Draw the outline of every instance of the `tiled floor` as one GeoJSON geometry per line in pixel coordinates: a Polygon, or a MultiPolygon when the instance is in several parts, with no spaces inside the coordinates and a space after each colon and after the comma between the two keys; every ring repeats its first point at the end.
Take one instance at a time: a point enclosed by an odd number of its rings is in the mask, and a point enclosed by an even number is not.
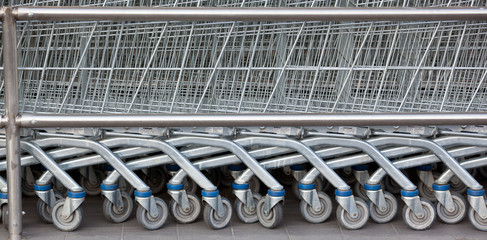
{"type": "MultiPolygon", "coordinates": [[[[24,219],[24,236],[28,239],[38,239],[49,240],[66,239],[70,240],[81,239],[105,240],[116,239],[138,239],[142,240],[161,239],[186,239],[190,240],[213,239],[255,240],[262,239],[270,240],[277,239],[302,240],[306,239],[415,239],[439,240],[460,239],[487,239],[487,232],[481,232],[474,229],[467,220],[455,225],[446,225],[437,220],[431,229],[426,231],[414,231],[405,226],[399,214],[391,223],[383,224],[376,224],[370,221],[363,229],[354,231],[345,230],[339,226],[333,213],[331,219],[321,224],[309,224],[301,216],[299,210],[299,202],[292,196],[286,196],[286,203],[284,207],[284,222],[278,229],[264,229],[259,223],[251,224],[245,224],[240,222],[235,215],[229,227],[218,231],[209,229],[201,217],[197,222],[190,224],[178,224],[170,217],[164,227],[155,231],[148,231],[139,226],[134,216],[127,222],[120,224],[113,224],[106,221],[101,211],[101,197],[89,197],[83,205],[83,222],[79,229],[73,232],[66,233],[58,230],[52,225],[42,223],[35,213],[35,198],[28,198],[24,199],[24,208],[26,212],[24,219]]],[[[1,227],[0,232],[0,239],[7,239],[7,232],[1,227]]]]}

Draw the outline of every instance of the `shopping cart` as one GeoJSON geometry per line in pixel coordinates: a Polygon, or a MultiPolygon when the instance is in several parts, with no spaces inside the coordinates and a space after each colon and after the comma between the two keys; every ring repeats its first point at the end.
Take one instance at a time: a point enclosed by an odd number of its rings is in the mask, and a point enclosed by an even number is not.
{"type": "MultiPolygon", "coordinates": [[[[20,111],[24,113],[107,114],[147,113],[155,114],[206,113],[212,114],[267,113],[414,112],[480,112],[486,108],[487,48],[487,23],[475,21],[349,22],[234,22],[230,21],[204,22],[119,22],[97,21],[62,22],[29,21],[18,23],[20,90],[20,111]]],[[[248,169],[234,168],[234,192],[237,197],[236,210],[243,222],[253,222],[257,219],[266,227],[278,227],[282,217],[278,206],[283,196],[280,186],[264,169],[291,167],[297,191],[302,199],[301,210],[305,219],[315,223],[325,221],[331,213],[331,199],[314,184],[321,175],[337,188],[336,198],[340,206],[337,215],[342,226],[353,230],[364,226],[369,216],[378,223],[388,222],[396,216],[397,202],[394,195],[382,190],[381,181],[386,172],[402,189],[401,198],[407,203],[402,214],[407,225],[416,230],[429,229],[438,211],[442,220],[452,223],[462,220],[468,208],[462,196],[449,191],[448,182],[453,172],[468,189],[468,197],[471,208],[469,218],[478,229],[486,231],[487,210],[483,194],[483,186],[462,167],[477,168],[484,165],[484,158],[475,158],[476,154],[484,154],[485,126],[445,126],[440,123],[436,126],[325,126],[308,127],[278,126],[271,127],[253,126],[138,128],[36,128],[25,134],[25,141],[37,142],[30,137],[43,133],[47,141],[56,139],[56,134],[68,134],[98,143],[118,157],[139,158],[119,166],[137,170],[176,162],[185,165],[169,181],[168,189],[173,200],[169,212],[180,222],[193,222],[198,211],[199,198],[182,190],[182,182],[187,174],[201,187],[208,206],[204,219],[225,219],[218,223],[207,221],[210,226],[217,229],[226,227],[228,216],[221,212],[223,201],[231,211],[228,202],[215,193],[216,188],[200,171],[244,162],[248,169]],[[353,192],[368,200],[369,204],[353,196],[349,185],[330,169],[350,168],[357,182],[353,192]],[[268,196],[262,197],[249,189],[248,182],[253,173],[271,189],[268,196]],[[399,170],[418,166],[419,189],[399,170]],[[431,163],[441,163],[451,169],[436,181],[430,167],[431,163]],[[150,143],[165,145],[159,158],[149,155],[155,150],[142,149],[150,143]],[[119,150],[105,144],[107,135],[113,141],[124,141],[119,150]],[[378,164],[379,170],[369,177],[368,163],[378,164]],[[436,207],[427,200],[420,199],[419,195],[438,201],[436,207]],[[246,162],[236,153],[235,148],[251,160],[246,162]],[[194,208],[182,215],[179,208],[188,209],[190,202],[194,208]],[[180,145],[171,145],[182,139],[191,139],[180,145]],[[461,164],[454,158],[468,158],[461,164]],[[176,149],[186,145],[188,150],[176,149]],[[126,139],[135,134],[140,137],[126,139]],[[223,147],[215,142],[228,144],[223,147]]],[[[485,1],[252,1],[239,1],[175,1],[163,3],[120,1],[76,1],[64,3],[56,1],[40,1],[32,4],[53,6],[60,5],[182,7],[430,7],[485,6],[485,1]]],[[[104,181],[101,190],[106,198],[104,212],[111,221],[120,222],[129,217],[131,208],[126,206],[116,217],[110,210],[113,206],[120,209],[130,196],[119,191],[116,185],[119,173],[125,178],[133,173],[112,171],[104,181]]],[[[56,165],[64,170],[95,166],[102,163],[99,156],[86,156],[94,151],[82,151],[76,159],[63,159],[56,165]],[[68,165],[78,160],[80,165],[68,165]]],[[[52,170],[39,177],[47,182],[60,177],[52,170]]],[[[147,228],[154,229],[163,226],[144,223],[147,228]]]]}

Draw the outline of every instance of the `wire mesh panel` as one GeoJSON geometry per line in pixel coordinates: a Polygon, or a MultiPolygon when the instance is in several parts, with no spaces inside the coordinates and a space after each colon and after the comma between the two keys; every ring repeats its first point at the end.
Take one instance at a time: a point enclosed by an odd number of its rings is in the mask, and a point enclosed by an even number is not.
{"type": "MultiPolygon", "coordinates": [[[[21,112],[73,113],[218,113],[271,112],[397,112],[482,111],[486,108],[487,42],[487,23],[469,21],[411,22],[203,22],[47,22],[32,21],[18,23],[21,112]]],[[[486,1],[240,1],[233,1],[112,1],[41,1],[24,3],[28,5],[61,5],[199,7],[217,6],[224,7],[320,7],[487,6],[486,1]]]]}

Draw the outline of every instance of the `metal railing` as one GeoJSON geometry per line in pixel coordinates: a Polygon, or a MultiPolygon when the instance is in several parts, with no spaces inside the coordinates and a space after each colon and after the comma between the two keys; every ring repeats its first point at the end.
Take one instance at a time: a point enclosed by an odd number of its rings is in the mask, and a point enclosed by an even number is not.
{"type": "Polygon", "coordinates": [[[409,21],[475,20],[487,21],[487,8],[480,7],[450,8],[240,8],[236,9],[228,8],[111,8],[77,7],[5,7],[0,12],[3,22],[3,48],[5,91],[5,114],[2,118],[1,126],[6,128],[7,146],[7,170],[9,207],[9,232],[11,240],[22,239],[21,167],[20,160],[20,137],[19,132],[21,128],[44,127],[98,127],[103,126],[118,127],[140,126],[138,127],[195,126],[301,126],[321,125],[325,126],[342,125],[354,126],[393,125],[466,124],[487,125],[487,112],[463,113],[369,113],[351,114],[222,114],[160,115],[106,115],[28,114],[22,115],[19,111],[17,45],[16,29],[18,20],[65,21],[81,20],[132,21],[251,21],[342,21],[382,20],[409,21]]]}

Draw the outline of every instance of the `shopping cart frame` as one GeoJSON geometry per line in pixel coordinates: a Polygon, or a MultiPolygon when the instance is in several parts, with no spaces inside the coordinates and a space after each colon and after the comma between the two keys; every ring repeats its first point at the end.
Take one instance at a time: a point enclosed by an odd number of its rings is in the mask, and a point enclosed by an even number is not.
{"type": "Polygon", "coordinates": [[[86,7],[4,7],[0,12],[3,23],[3,58],[9,61],[4,61],[5,97],[5,115],[1,117],[0,126],[6,128],[7,148],[7,164],[8,186],[9,235],[11,240],[22,239],[21,169],[20,158],[20,129],[36,127],[136,127],[233,126],[340,126],[413,125],[463,125],[467,124],[478,125],[487,125],[487,112],[463,113],[402,113],[332,114],[270,114],[204,115],[200,114],[184,115],[58,115],[20,114],[19,109],[17,47],[17,39],[16,35],[17,21],[30,21],[34,20],[49,21],[101,20],[112,21],[147,21],[151,20],[168,21],[288,21],[366,21],[379,20],[410,21],[425,20],[429,21],[452,20],[487,20],[487,8],[320,8],[108,8],[86,7]]]}

